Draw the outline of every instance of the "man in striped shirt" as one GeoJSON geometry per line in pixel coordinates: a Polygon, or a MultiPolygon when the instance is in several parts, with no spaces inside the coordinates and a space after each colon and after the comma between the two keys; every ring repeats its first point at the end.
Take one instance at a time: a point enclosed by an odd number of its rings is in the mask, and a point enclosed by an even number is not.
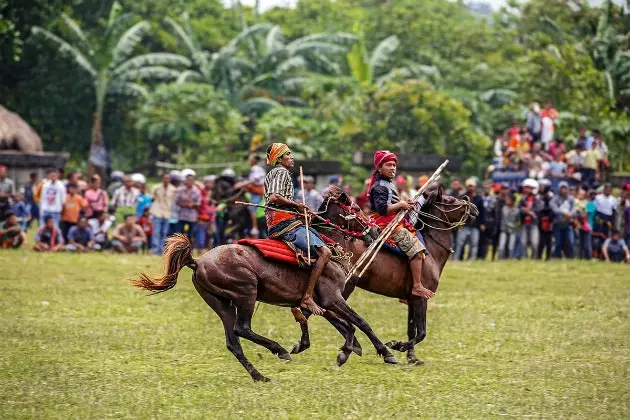
{"type": "Polygon", "coordinates": [[[267,162],[273,169],[265,176],[264,185],[265,200],[269,206],[265,211],[269,237],[292,243],[298,248],[306,252],[310,244],[311,255],[317,254],[318,258],[312,271],[306,292],[301,301],[301,307],[305,308],[317,315],[323,315],[324,310],[315,303],[313,299],[314,289],[331,255],[330,251],[316,231],[311,228],[307,231],[301,219],[295,214],[296,210],[300,215],[311,210],[305,205],[293,200],[294,194],[294,189],[289,169],[294,167],[294,160],[290,150],[286,144],[280,143],[274,143],[267,150],[267,162]]]}

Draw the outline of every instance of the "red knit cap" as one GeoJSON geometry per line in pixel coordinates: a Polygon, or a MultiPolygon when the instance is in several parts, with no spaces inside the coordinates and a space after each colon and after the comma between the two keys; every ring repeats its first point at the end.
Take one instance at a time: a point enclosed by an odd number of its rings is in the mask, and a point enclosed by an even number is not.
{"type": "Polygon", "coordinates": [[[387,162],[393,161],[398,162],[397,156],[393,153],[389,151],[385,150],[383,150],[375,152],[374,157],[374,165],[378,170],[378,167],[387,162]]]}

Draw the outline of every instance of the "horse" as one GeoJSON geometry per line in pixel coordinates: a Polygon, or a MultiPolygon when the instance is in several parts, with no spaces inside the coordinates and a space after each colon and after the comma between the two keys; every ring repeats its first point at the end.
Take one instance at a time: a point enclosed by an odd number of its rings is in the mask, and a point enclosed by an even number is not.
{"type": "MultiPolygon", "coordinates": [[[[427,299],[410,295],[413,281],[407,259],[385,250],[380,250],[374,262],[362,277],[353,276],[345,285],[343,296],[347,300],[356,287],[384,296],[406,300],[408,304],[408,342],[392,341],[385,344],[396,351],[407,352],[407,361],[412,364],[424,364],[416,357],[415,346],[426,338],[426,323],[427,299]]],[[[418,214],[416,229],[422,232],[429,255],[425,259],[423,265],[422,281],[425,287],[436,293],[444,266],[453,252],[450,231],[464,225],[479,215],[477,207],[466,196],[460,199],[444,195],[440,186],[428,193],[434,195],[433,204],[425,204],[418,214]]],[[[322,205],[328,218],[346,223],[350,231],[365,231],[367,220],[356,212],[354,218],[346,216],[348,206],[353,206],[351,199],[340,189],[336,187],[330,191],[322,205]]],[[[353,253],[351,261],[353,265],[367,249],[364,242],[355,240],[335,231],[330,231],[327,235],[353,253]]],[[[308,323],[300,323],[302,331],[301,339],[292,349],[292,354],[300,353],[310,347],[308,323]]],[[[335,326],[343,336],[347,333],[340,324],[335,326]]],[[[361,349],[355,337],[353,347],[361,349]]],[[[301,310],[306,317],[311,316],[307,310],[301,310]]],[[[315,221],[314,228],[321,229],[315,221]]]]}
{"type": "MultiPolygon", "coordinates": [[[[251,331],[251,321],[257,301],[279,306],[298,307],[307,285],[310,272],[287,264],[266,259],[255,248],[237,244],[223,245],[210,250],[197,260],[193,259],[191,244],[186,236],[177,234],[167,239],[165,249],[165,274],[154,279],[143,273],[131,282],[134,286],[158,293],[175,287],[179,271],[185,266],[193,270],[192,282],[195,288],[204,300],[216,313],[223,323],[227,348],[248,372],[254,381],[268,381],[244,355],[239,338],[247,339],[266,348],[281,359],[291,360],[290,353],[278,343],[251,331]]],[[[368,323],[349,306],[343,296],[346,273],[340,263],[330,261],[327,265],[317,285],[315,300],[326,311],[324,315],[338,330],[344,331],[345,342],[337,359],[339,366],[345,362],[352,351],[361,352],[354,345],[355,326],[365,333],[386,363],[397,364],[395,357],[376,335],[368,323]]]]}

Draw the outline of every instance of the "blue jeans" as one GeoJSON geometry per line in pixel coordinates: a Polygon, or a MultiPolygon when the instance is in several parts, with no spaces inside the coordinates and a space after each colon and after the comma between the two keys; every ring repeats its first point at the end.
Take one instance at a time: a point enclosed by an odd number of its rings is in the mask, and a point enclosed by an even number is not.
{"type": "Polygon", "coordinates": [[[580,250],[579,257],[582,259],[586,259],[591,260],[593,256],[592,243],[592,235],[590,231],[586,231],[580,230],[580,250]]]}
{"type": "Polygon", "coordinates": [[[40,215],[40,226],[44,226],[46,217],[48,216],[52,216],[55,222],[55,225],[58,230],[59,228],[60,216],[60,212],[56,212],[42,211],[40,215]]]}
{"type": "Polygon", "coordinates": [[[467,242],[470,242],[470,260],[476,260],[477,256],[480,234],[480,230],[477,228],[469,226],[464,226],[457,234],[457,239],[456,252],[455,259],[460,260],[462,256],[464,248],[467,242]]]}
{"type": "Polygon", "coordinates": [[[554,238],[555,242],[553,256],[555,258],[561,258],[563,253],[566,258],[573,258],[573,251],[575,239],[574,236],[574,229],[570,226],[564,226],[554,225],[553,230],[554,238]]]}
{"type": "Polygon", "coordinates": [[[169,218],[160,218],[154,217],[153,220],[152,253],[158,255],[162,254],[164,242],[169,232],[169,218]]]}
{"type": "MultiPolygon", "coordinates": [[[[304,226],[299,226],[282,235],[280,239],[284,241],[293,243],[298,248],[306,253],[308,249],[306,229],[304,226]]],[[[311,228],[309,228],[309,238],[311,253],[311,258],[315,258],[317,254],[317,248],[321,248],[326,246],[317,232],[311,228]]]]}

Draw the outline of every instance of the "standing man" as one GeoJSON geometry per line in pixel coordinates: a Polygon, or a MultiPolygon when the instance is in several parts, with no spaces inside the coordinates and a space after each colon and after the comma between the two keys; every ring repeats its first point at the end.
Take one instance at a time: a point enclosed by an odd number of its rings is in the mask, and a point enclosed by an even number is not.
{"type": "Polygon", "coordinates": [[[185,178],[184,185],[179,187],[175,193],[175,204],[179,207],[178,218],[178,231],[182,233],[186,232],[186,234],[191,241],[193,237],[195,225],[198,220],[198,213],[197,208],[201,203],[201,195],[198,189],[195,185],[195,175],[189,173],[185,178]],[[188,230],[185,230],[187,226],[188,230]]]}
{"type": "Polygon", "coordinates": [[[530,111],[528,112],[527,119],[526,127],[529,134],[531,135],[533,142],[537,142],[541,140],[542,124],[542,118],[540,112],[540,107],[538,103],[533,103],[530,107],[530,111]]]}
{"type": "Polygon", "coordinates": [[[120,217],[126,214],[135,214],[135,207],[137,203],[137,199],[139,192],[133,185],[133,182],[131,178],[127,176],[123,176],[122,181],[123,185],[118,188],[113,195],[112,202],[116,210],[116,215],[120,217]]]}
{"type": "Polygon", "coordinates": [[[301,191],[296,198],[296,201],[302,201],[302,195],[305,195],[304,200],[307,206],[313,211],[317,211],[323,202],[323,198],[319,192],[314,188],[314,178],[311,176],[304,176],[304,187],[305,191],[301,191]]]}
{"type": "Polygon", "coordinates": [[[15,187],[14,183],[11,179],[7,178],[7,167],[0,164],[0,221],[4,221],[5,217],[5,214],[11,210],[11,201],[15,192],[15,187]]]}
{"type": "Polygon", "coordinates": [[[564,252],[565,258],[573,258],[573,249],[575,240],[572,222],[575,211],[575,200],[572,196],[568,194],[568,186],[567,182],[563,181],[559,183],[559,194],[552,198],[550,205],[555,217],[553,228],[555,246],[553,254],[554,258],[561,258],[564,252]]]}
{"type": "MultiPolygon", "coordinates": [[[[236,184],[232,189],[237,190],[244,189],[249,192],[251,196],[250,200],[252,203],[257,205],[261,203],[264,192],[264,181],[266,173],[265,169],[260,164],[260,157],[254,154],[250,154],[248,158],[248,162],[250,166],[250,172],[247,179],[236,184]]],[[[256,214],[257,206],[251,206],[248,208],[251,218],[252,228],[249,235],[257,239],[260,235],[260,232],[258,228],[258,220],[256,214]]]]}
{"type": "Polygon", "coordinates": [[[59,178],[59,172],[55,169],[50,169],[48,172],[48,178],[42,186],[40,204],[40,226],[45,226],[45,220],[49,215],[54,221],[55,227],[59,230],[60,224],[60,217],[63,209],[63,205],[66,195],[66,189],[63,183],[59,178]]]}
{"type": "Polygon", "coordinates": [[[33,220],[39,220],[39,207],[35,200],[34,191],[37,185],[37,181],[38,175],[34,172],[29,174],[29,181],[25,183],[24,188],[24,197],[27,209],[29,211],[30,219],[26,227],[28,227],[33,220]]]}
{"type": "Polygon", "coordinates": [[[152,204],[150,212],[153,219],[152,253],[155,255],[161,255],[165,238],[168,234],[169,228],[169,220],[171,217],[176,188],[171,183],[171,177],[169,173],[164,173],[161,178],[161,183],[153,186],[151,190],[152,204]]]}
{"type": "Polygon", "coordinates": [[[477,188],[476,181],[470,178],[465,181],[465,185],[467,189],[467,194],[471,201],[479,209],[479,215],[475,220],[475,221],[464,226],[457,234],[457,242],[455,259],[462,260],[464,248],[468,241],[470,244],[470,253],[469,258],[473,261],[477,259],[477,255],[479,244],[480,234],[482,230],[485,230],[485,211],[482,197],[477,194],[477,188]]]}
{"type": "Polygon", "coordinates": [[[612,185],[608,183],[604,185],[603,191],[595,196],[594,203],[596,208],[595,221],[595,226],[593,236],[593,248],[599,251],[603,240],[609,237],[613,227],[614,213],[619,204],[619,200],[612,195],[612,185]]]}
{"type": "Polygon", "coordinates": [[[311,228],[307,231],[301,219],[293,213],[297,210],[300,215],[309,210],[307,206],[294,200],[294,189],[290,169],[294,167],[294,160],[288,145],[281,143],[273,143],[267,150],[267,164],[273,168],[266,174],[264,182],[264,196],[268,207],[265,212],[269,238],[277,239],[292,243],[301,250],[307,252],[309,243],[312,256],[317,255],[318,257],[312,270],[306,291],[299,305],[317,315],[323,315],[324,311],[313,299],[314,289],[330,258],[331,252],[316,231],[311,228]],[[290,214],[282,210],[289,210],[290,214]]]}
{"type": "Polygon", "coordinates": [[[522,250],[526,259],[527,257],[528,244],[531,246],[531,250],[530,259],[536,258],[539,244],[539,213],[542,209],[543,205],[539,198],[533,192],[538,189],[538,183],[532,179],[526,179],[523,183],[522,189],[524,194],[519,203],[519,207],[521,215],[521,235],[520,235],[522,250]]]}

